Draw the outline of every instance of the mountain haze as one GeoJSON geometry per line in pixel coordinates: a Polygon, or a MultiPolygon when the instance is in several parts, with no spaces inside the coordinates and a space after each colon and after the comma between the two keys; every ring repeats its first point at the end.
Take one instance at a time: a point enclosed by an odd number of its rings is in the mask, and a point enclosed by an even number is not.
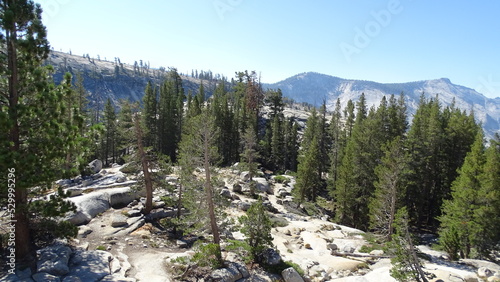
{"type": "Polygon", "coordinates": [[[325,100],[329,110],[333,110],[337,99],[340,99],[342,106],[346,106],[348,100],[358,101],[361,94],[365,94],[368,107],[378,106],[383,96],[398,95],[402,92],[405,94],[410,118],[416,111],[422,92],[427,97],[438,97],[444,107],[450,105],[454,102],[457,107],[468,112],[473,111],[478,121],[482,123],[487,136],[491,137],[500,130],[500,98],[491,99],[472,89],[452,83],[449,79],[445,78],[404,83],[379,83],[370,81],[346,79],[312,72],[308,72],[293,76],[282,81],[272,84],[264,84],[264,88],[276,89],[280,88],[285,96],[293,99],[298,102],[306,102],[315,105],[319,105],[325,100]]]}

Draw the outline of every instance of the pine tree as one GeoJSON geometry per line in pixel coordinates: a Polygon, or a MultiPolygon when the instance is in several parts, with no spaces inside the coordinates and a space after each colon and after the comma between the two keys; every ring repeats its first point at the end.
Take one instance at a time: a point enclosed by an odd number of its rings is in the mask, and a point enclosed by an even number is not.
{"type": "Polygon", "coordinates": [[[80,129],[79,132],[73,130],[71,139],[77,140],[77,142],[71,142],[68,144],[64,168],[66,177],[70,177],[76,175],[80,167],[83,167],[85,152],[85,141],[81,138],[85,133],[85,116],[83,115],[81,106],[86,103],[86,99],[83,101],[80,100],[79,93],[74,90],[71,84],[72,76],[68,73],[66,73],[61,84],[62,89],[65,93],[65,103],[64,105],[67,116],[66,124],[70,127],[76,127],[80,129]]]}
{"type": "MultiPolygon", "coordinates": [[[[182,175],[187,178],[192,178],[195,168],[203,168],[204,172],[203,187],[204,186],[206,210],[208,210],[208,218],[210,222],[210,229],[213,235],[214,244],[218,246],[217,257],[221,263],[220,242],[220,237],[216,217],[214,195],[214,189],[212,181],[213,167],[218,161],[220,157],[217,151],[216,140],[217,135],[218,135],[213,116],[210,115],[210,109],[204,108],[201,114],[194,117],[187,121],[180,145],[180,158],[179,163],[185,165],[184,171],[182,175]]],[[[203,211],[200,207],[201,202],[197,208],[203,211]]],[[[192,181],[186,180],[185,183],[189,183],[192,181]]]]}
{"type": "Polygon", "coordinates": [[[330,124],[331,147],[330,158],[330,170],[328,182],[328,188],[330,192],[334,191],[337,182],[338,176],[344,149],[346,141],[344,133],[342,117],[340,99],[337,99],[335,110],[334,110],[330,124]]]}
{"type": "Polygon", "coordinates": [[[246,115],[246,119],[248,122],[248,126],[252,127],[257,134],[258,131],[258,122],[260,117],[261,109],[264,100],[264,96],[259,80],[257,79],[257,75],[254,70],[250,74],[245,70],[246,86],[246,90],[244,98],[245,103],[246,115]]]}
{"type": "Polygon", "coordinates": [[[245,240],[250,247],[250,251],[252,256],[255,261],[260,262],[262,261],[261,253],[267,248],[272,246],[273,236],[272,238],[271,231],[272,225],[261,199],[257,200],[259,201],[253,203],[248,210],[246,215],[239,218],[239,222],[243,225],[241,231],[246,236],[245,240]]]}
{"type": "Polygon", "coordinates": [[[268,104],[270,108],[270,120],[275,119],[273,118],[277,116],[283,114],[284,106],[283,99],[283,95],[281,89],[277,89],[279,90],[268,90],[265,94],[266,98],[265,99],[266,104],[268,104]]]}
{"type": "Polygon", "coordinates": [[[158,151],[162,154],[168,156],[172,162],[175,162],[177,157],[177,151],[181,136],[183,115],[183,106],[184,97],[182,85],[182,80],[175,69],[171,69],[168,74],[160,89],[159,99],[157,107],[157,135],[158,151]]]}
{"type": "Polygon", "coordinates": [[[75,93],[75,98],[76,96],[78,110],[80,113],[84,118],[86,123],[88,123],[90,118],[89,115],[89,111],[88,107],[89,105],[88,96],[89,96],[84,86],[84,81],[83,76],[81,72],[76,72],[75,77],[74,85],[73,86],[73,90],[75,93]]]}
{"type": "Polygon", "coordinates": [[[406,100],[405,96],[402,91],[397,100],[394,95],[390,96],[388,108],[389,124],[388,123],[389,128],[388,132],[390,137],[395,138],[393,137],[401,136],[405,135],[408,129],[407,112],[406,100]]]}
{"type": "Polygon", "coordinates": [[[442,200],[450,198],[452,183],[457,176],[457,170],[462,166],[466,154],[470,148],[477,133],[480,128],[475,122],[473,114],[468,115],[464,112],[459,110],[452,105],[443,110],[437,98],[428,99],[422,94],[419,105],[408,134],[408,148],[412,170],[406,201],[412,218],[420,228],[424,226],[433,229],[437,227],[438,223],[436,219],[441,213],[442,200]]]}
{"type": "Polygon", "coordinates": [[[144,135],[144,142],[146,147],[153,147],[157,148],[157,94],[156,87],[154,87],[151,81],[148,81],[143,98],[142,123],[145,130],[144,135]]]}
{"type": "Polygon", "coordinates": [[[238,161],[239,157],[239,133],[235,124],[235,116],[231,106],[229,103],[228,95],[226,91],[224,81],[222,81],[216,88],[215,92],[212,98],[211,105],[212,114],[214,115],[215,119],[216,127],[219,128],[219,134],[217,143],[218,149],[222,156],[222,161],[221,165],[229,165],[238,161]]]}
{"type": "Polygon", "coordinates": [[[369,205],[370,215],[370,228],[374,230],[378,233],[384,235],[387,240],[390,240],[394,230],[394,222],[396,211],[404,205],[404,200],[406,180],[405,178],[408,173],[408,162],[401,138],[397,136],[392,142],[388,143],[385,149],[385,155],[382,159],[380,164],[375,168],[375,173],[377,177],[375,184],[375,191],[369,205]]]}
{"type": "Polygon", "coordinates": [[[105,132],[104,139],[102,143],[104,148],[102,149],[103,153],[103,157],[105,166],[109,166],[109,159],[111,156],[112,163],[116,163],[116,151],[117,135],[116,112],[114,107],[110,99],[108,98],[105,106],[104,115],[104,120],[105,132]]]}
{"type": "Polygon", "coordinates": [[[352,100],[348,100],[346,108],[344,109],[345,129],[345,138],[346,140],[350,138],[352,134],[352,132],[355,122],[355,116],[354,112],[355,106],[352,100]]]}
{"type": "MultiPolygon", "coordinates": [[[[481,132],[477,135],[471,151],[467,155],[463,165],[460,169],[459,175],[452,185],[452,199],[444,201],[442,208],[443,214],[439,218],[441,223],[440,230],[440,238],[445,239],[450,237],[450,232],[456,232],[459,245],[454,247],[459,251],[461,258],[469,258],[472,248],[477,246],[479,238],[483,232],[482,228],[488,228],[485,226],[481,226],[479,218],[476,218],[480,205],[478,192],[481,190],[481,178],[485,162],[483,133],[481,132]]],[[[447,249],[451,258],[455,258],[457,254],[450,252],[454,249],[447,249]]],[[[446,246],[450,242],[443,242],[442,246],[446,246]]]]}
{"type": "Polygon", "coordinates": [[[285,150],[284,157],[285,169],[296,171],[297,169],[297,162],[299,146],[298,141],[299,138],[298,133],[298,124],[291,118],[285,123],[285,150]]]}
{"type": "Polygon", "coordinates": [[[283,126],[284,122],[284,118],[282,114],[281,115],[277,115],[272,119],[272,123],[271,127],[272,131],[271,146],[271,158],[270,162],[275,170],[282,171],[284,168],[284,130],[283,126]]]}
{"type": "Polygon", "coordinates": [[[443,113],[445,122],[444,127],[444,139],[445,144],[443,149],[444,153],[443,158],[443,188],[439,197],[444,198],[449,198],[451,192],[450,188],[452,183],[458,176],[458,169],[463,165],[465,157],[470,150],[471,146],[474,142],[476,136],[481,129],[480,125],[476,123],[473,111],[469,114],[455,107],[454,102],[453,101],[452,105],[446,108],[443,113]]]}
{"type": "Polygon", "coordinates": [[[477,243],[477,247],[478,251],[481,256],[488,256],[500,240],[500,136],[497,134],[494,139],[490,141],[490,146],[486,149],[485,156],[485,162],[483,170],[483,173],[480,178],[481,188],[478,192],[479,205],[475,213],[475,217],[483,228],[477,243]]]}
{"type": "Polygon", "coordinates": [[[415,115],[408,133],[408,150],[410,153],[410,160],[413,172],[410,176],[410,184],[408,187],[406,203],[412,220],[419,226],[433,226],[435,217],[439,215],[439,209],[441,205],[442,194],[441,191],[445,188],[442,184],[443,178],[443,163],[444,157],[441,148],[445,147],[442,111],[439,101],[434,99],[427,100],[423,94],[420,99],[419,106],[415,115]]]}
{"type": "Polygon", "coordinates": [[[257,160],[259,156],[257,149],[257,139],[255,134],[252,129],[247,129],[243,136],[243,151],[241,155],[242,160],[245,161],[248,167],[249,175],[249,181],[251,182],[254,176],[257,172],[258,166],[257,160]]]}
{"type": "Polygon", "coordinates": [[[392,237],[391,247],[394,251],[395,255],[391,260],[393,266],[389,273],[397,280],[402,282],[409,281],[427,282],[428,281],[422,269],[422,265],[417,255],[417,250],[413,243],[413,239],[409,230],[409,218],[408,213],[405,207],[399,209],[396,214],[394,223],[396,232],[392,237]]]}
{"type": "Polygon", "coordinates": [[[307,120],[305,129],[301,144],[302,149],[304,152],[308,151],[309,147],[312,142],[313,138],[318,138],[319,130],[319,117],[316,108],[313,108],[310,115],[307,120]]]}
{"type": "Polygon", "coordinates": [[[285,147],[284,124],[284,117],[283,113],[284,107],[283,99],[281,90],[269,90],[266,94],[266,102],[269,106],[271,111],[269,116],[270,128],[268,127],[266,131],[266,140],[265,149],[263,154],[267,159],[268,165],[274,169],[279,171],[284,169],[285,165],[284,154],[285,147]]]}
{"type": "Polygon", "coordinates": [[[321,184],[321,176],[319,173],[319,146],[318,141],[316,137],[314,137],[308,146],[306,151],[304,153],[300,158],[297,173],[297,182],[294,187],[294,192],[298,197],[298,203],[299,205],[306,200],[313,201],[313,203],[316,199],[317,193],[321,184]]]}
{"type": "Polygon", "coordinates": [[[141,164],[144,177],[145,185],[146,196],[145,207],[143,213],[146,215],[150,213],[152,209],[153,188],[152,179],[149,168],[150,166],[149,161],[145,152],[143,144],[143,132],[142,127],[140,121],[140,116],[136,115],[134,121],[134,126],[137,143],[138,153],[141,164]]]}
{"type": "Polygon", "coordinates": [[[323,180],[323,175],[327,172],[330,164],[329,161],[329,155],[331,139],[329,134],[327,121],[326,116],[327,112],[326,105],[326,101],[324,100],[320,108],[319,112],[318,129],[317,127],[318,132],[317,134],[318,138],[319,154],[319,167],[318,165],[319,170],[318,173],[323,180]]]}
{"type": "MultiPolygon", "coordinates": [[[[72,208],[61,199],[62,191],[47,202],[34,201],[29,194],[37,192],[32,187],[51,188],[48,184],[62,176],[61,165],[65,162],[69,147],[78,147],[78,134],[81,129],[77,123],[72,124],[67,122],[68,110],[67,99],[69,94],[67,81],[57,88],[50,79],[52,67],[42,66],[49,53],[49,45],[46,39],[46,31],[41,21],[42,11],[39,4],[26,0],[22,1],[3,1],[0,5],[0,49],[3,50],[0,59],[0,132],[0,171],[4,172],[1,176],[3,183],[7,183],[6,176],[8,171],[15,174],[15,185],[14,198],[16,207],[13,220],[15,220],[15,242],[16,260],[27,262],[34,268],[36,257],[32,241],[37,235],[37,228],[43,227],[40,218],[52,218],[63,215],[72,208]]],[[[76,229],[66,225],[66,235],[76,235],[76,229]]],[[[6,184],[1,191],[2,195],[7,195],[6,184]]],[[[57,226],[65,225],[51,220],[57,226]]]]}
{"type": "Polygon", "coordinates": [[[367,142],[371,138],[365,130],[366,110],[366,101],[363,94],[355,107],[357,107],[356,117],[350,138],[347,143],[341,165],[339,169],[338,179],[333,194],[336,204],[336,219],[342,224],[348,224],[355,227],[360,228],[366,227],[368,223],[368,211],[363,209],[368,209],[368,200],[371,195],[369,192],[376,177],[369,175],[374,168],[371,156],[368,151],[370,148],[367,142]]]}
{"type": "MultiPolygon", "coordinates": [[[[117,126],[118,142],[117,147],[120,156],[127,155],[129,154],[129,150],[133,145],[135,140],[134,136],[134,125],[133,116],[138,107],[138,103],[133,103],[128,100],[120,100],[120,111],[118,114],[118,122],[117,126]]],[[[120,160],[119,163],[124,162],[124,160],[120,160]]]]}

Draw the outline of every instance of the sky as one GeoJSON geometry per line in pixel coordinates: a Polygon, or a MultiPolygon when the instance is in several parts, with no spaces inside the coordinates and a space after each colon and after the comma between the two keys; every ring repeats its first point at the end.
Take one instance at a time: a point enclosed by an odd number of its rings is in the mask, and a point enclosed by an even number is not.
{"type": "Polygon", "coordinates": [[[449,78],[452,83],[472,88],[488,97],[500,97],[500,1],[493,0],[475,1],[457,0],[453,1],[395,0],[318,0],[314,1],[284,0],[149,0],[145,1],[117,0],[90,0],[82,1],[60,0],[34,0],[44,8],[43,20],[48,32],[48,39],[54,50],[102,58],[112,61],[119,56],[121,63],[149,62],[151,67],[175,67],[180,72],[190,74],[192,69],[207,70],[232,78],[236,71],[253,70],[260,74],[262,83],[274,83],[300,73],[312,71],[349,79],[359,79],[387,83],[394,83],[443,78],[449,78]]]}

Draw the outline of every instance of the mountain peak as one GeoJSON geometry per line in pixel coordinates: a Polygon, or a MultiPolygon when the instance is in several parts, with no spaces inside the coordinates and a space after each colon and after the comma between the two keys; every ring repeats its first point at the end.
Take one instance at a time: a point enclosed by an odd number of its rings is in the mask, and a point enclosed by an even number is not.
{"type": "Polygon", "coordinates": [[[357,101],[362,93],[364,93],[369,107],[378,106],[383,96],[398,95],[403,92],[406,97],[410,118],[415,112],[423,92],[426,97],[434,98],[438,96],[443,107],[454,104],[461,109],[469,112],[473,110],[478,121],[482,123],[486,135],[490,137],[500,130],[500,99],[490,99],[472,89],[462,86],[453,84],[448,78],[401,83],[382,83],[361,80],[345,79],[313,72],[307,72],[296,75],[274,84],[264,84],[265,88],[275,89],[280,88],[285,96],[293,99],[298,102],[305,102],[318,106],[324,99],[331,111],[335,105],[336,100],[340,99],[341,103],[346,104],[348,100],[357,101]]]}

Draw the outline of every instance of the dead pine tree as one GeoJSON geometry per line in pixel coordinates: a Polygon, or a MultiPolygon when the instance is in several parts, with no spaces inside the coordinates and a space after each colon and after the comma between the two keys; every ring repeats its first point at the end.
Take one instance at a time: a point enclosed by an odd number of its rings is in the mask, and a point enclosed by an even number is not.
{"type": "Polygon", "coordinates": [[[153,187],[151,176],[149,170],[149,163],[146,154],[144,150],[143,141],[143,133],[142,128],[140,124],[140,117],[136,114],[134,119],[134,123],[137,142],[138,150],[139,157],[141,162],[142,168],[144,175],[145,184],[146,192],[146,199],[145,208],[143,213],[146,215],[150,213],[152,209],[153,187]]]}
{"type": "MultiPolygon", "coordinates": [[[[202,168],[203,172],[202,180],[204,193],[204,199],[208,212],[208,218],[210,227],[213,237],[213,242],[217,247],[218,252],[217,257],[221,261],[220,246],[220,236],[215,213],[214,192],[214,188],[212,182],[212,168],[219,159],[216,143],[218,131],[208,108],[204,108],[200,114],[189,119],[184,126],[184,133],[181,140],[179,154],[179,163],[181,167],[183,178],[187,179],[200,178],[200,175],[196,175],[195,171],[202,168]]],[[[185,186],[185,191],[189,188],[185,186]]],[[[190,182],[190,179],[185,182],[190,182]]]]}

